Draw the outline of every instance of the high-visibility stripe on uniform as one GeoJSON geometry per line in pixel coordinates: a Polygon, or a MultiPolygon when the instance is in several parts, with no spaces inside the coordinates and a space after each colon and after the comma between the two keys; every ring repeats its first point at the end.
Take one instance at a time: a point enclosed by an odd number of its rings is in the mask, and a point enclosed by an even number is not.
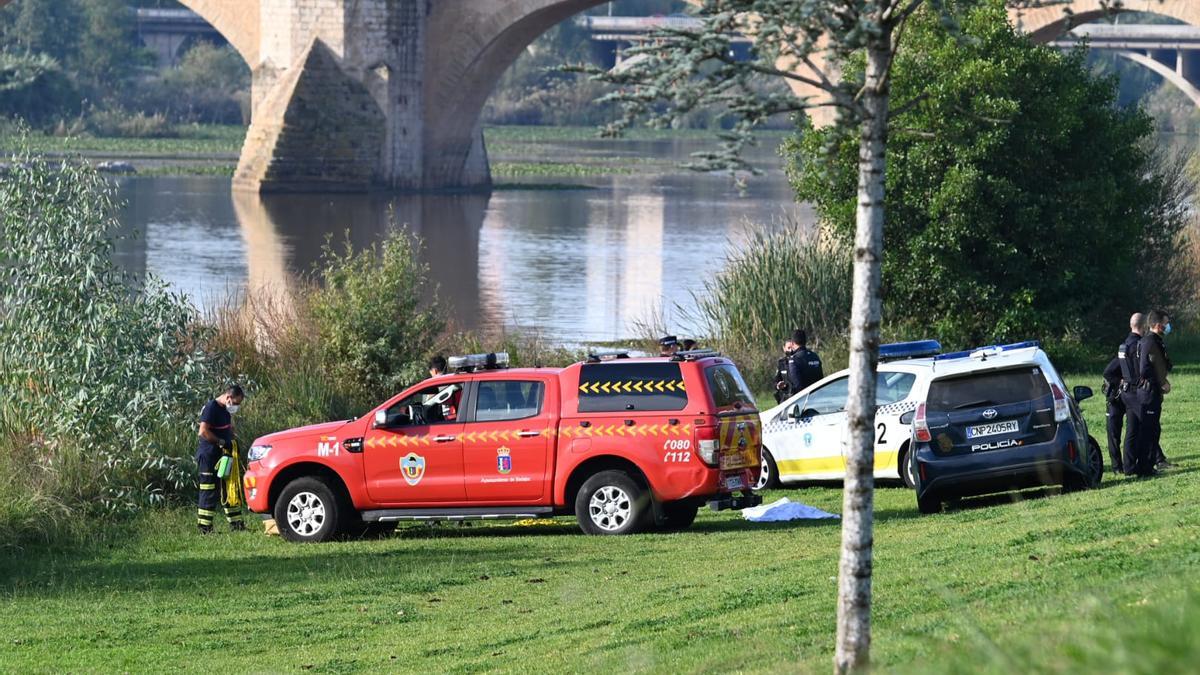
{"type": "Polygon", "coordinates": [[[216,510],[200,509],[197,510],[198,515],[212,517],[216,515],[216,510]]]}
{"type": "Polygon", "coordinates": [[[199,483],[199,490],[214,490],[217,488],[217,484],[213,483],[199,483]]]}

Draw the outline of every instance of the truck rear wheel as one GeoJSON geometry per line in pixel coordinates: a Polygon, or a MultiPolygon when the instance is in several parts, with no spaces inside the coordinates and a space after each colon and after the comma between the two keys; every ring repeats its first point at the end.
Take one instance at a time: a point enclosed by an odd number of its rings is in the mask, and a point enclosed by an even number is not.
{"type": "Polygon", "coordinates": [[[596,535],[618,535],[635,533],[644,529],[648,520],[652,517],[649,493],[624,471],[611,470],[600,472],[589,478],[582,486],[575,499],[575,511],[580,527],[584,533],[596,535]]]}
{"type": "Polygon", "coordinates": [[[288,541],[306,543],[316,543],[328,541],[338,535],[342,506],[335,492],[321,478],[303,477],[294,480],[284,487],[274,507],[274,517],[281,536],[288,541]]]}

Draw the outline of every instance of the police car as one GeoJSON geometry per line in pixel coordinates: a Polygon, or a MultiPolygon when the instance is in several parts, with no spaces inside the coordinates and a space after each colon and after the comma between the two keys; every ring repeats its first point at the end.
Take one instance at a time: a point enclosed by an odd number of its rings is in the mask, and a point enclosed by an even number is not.
{"type": "MultiPolygon", "coordinates": [[[[845,473],[845,455],[849,434],[845,409],[848,395],[849,370],[842,370],[817,382],[762,414],[763,440],[762,463],[757,489],[764,489],[795,481],[841,479],[845,473]]],[[[940,344],[934,340],[881,345],[877,379],[875,438],[875,477],[881,479],[900,479],[910,488],[915,484],[906,455],[910,446],[911,424],[917,405],[916,393],[926,391],[934,356],[941,352],[940,344]]]]}
{"type": "Polygon", "coordinates": [[[923,513],[938,513],[944,500],[1047,485],[1061,485],[1065,491],[1093,488],[1100,484],[1103,472],[1103,458],[1099,444],[1091,435],[1077,403],[1093,395],[1091,388],[1079,385],[1071,391],[1036,341],[978,348],[935,357],[931,377],[913,389],[920,398],[912,424],[913,438],[911,461],[919,510],[923,513]]]}

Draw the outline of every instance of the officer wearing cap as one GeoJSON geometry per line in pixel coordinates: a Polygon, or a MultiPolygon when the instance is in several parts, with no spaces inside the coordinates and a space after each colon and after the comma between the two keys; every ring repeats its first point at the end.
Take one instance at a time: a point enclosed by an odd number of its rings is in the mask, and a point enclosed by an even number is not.
{"type": "Polygon", "coordinates": [[[821,379],[823,375],[823,367],[820,357],[814,352],[807,349],[807,337],[805,331],[797,329],[783,345],[784,356],[778,360],[775,382],[776,390],[775,395],[777,402],[781,402],[789,397],[821,379]]]}
{"type": "MultiPolygon", "coordinates": [[[[1141,378],[1136,393],[1141,414],[1138,432],[1134,445],[1135,463],[1131,472],[1141,476],[1154,475],[1161,433],[1161,416],[1163,397],[1171,391],[1171,385],[1167,378],[1172,366],[1167,358],[1163,337],[1171,331],[1169,317],[1163,312],[1152,310],[1148,315],[1149,333],[1141,339],[1138,349],[1138,374],[1141,378]]],[[[1127,457],[1126,473],[1131,473],[1127,457]]]]}
{"type": "Polygon", "coordinates": [[[1127,379],[1124,367],[1127,359],[1136,359],[1138,342],[1142,339],[1144,316],[1141,312],[1132,314],[1129,322],[1130,332],[1118,348],[1117,353],[1103,372],[1104,385],[1103,389],[1107,400],[1106,414],[1108,447],[1113,472],[1124,473],[1122,454],[1131,454],[1132,433],[1127,435],[1122,445],[1122,428],[1128,412],[1123,395],[1137,383],[1137,379],[1127,379]]]}
{"type": "Polygon", "coordinates": [[[680,345],[677,337],[673,335],[663,336],[659,341],[660,349],[660,356],[665,357],[670,357],[675,355],[679,350],[680,345]]]}

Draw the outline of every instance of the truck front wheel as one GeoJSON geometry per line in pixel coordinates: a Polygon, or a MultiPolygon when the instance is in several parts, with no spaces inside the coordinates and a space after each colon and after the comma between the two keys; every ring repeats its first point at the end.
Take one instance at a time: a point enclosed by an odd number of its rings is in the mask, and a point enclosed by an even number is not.
{"type": "Polygon", "coordinates": [[[644,529],[648,519],[652,519],[652,508],[649,493],[624,471],[610,470],[598,473],[586,480],[575,498],[575,512],[582,531],[587,534],[602,535],[616,535],[636,533],[644,529]]]}
{"type": "Polygon", "coordinates": [[[284,487],[274,507],[274,517],[282,538],[294,542],[326,542],[338,535],[342,506],[333,490],[321,478],[303,477],[292,481],[284,487]]]}

